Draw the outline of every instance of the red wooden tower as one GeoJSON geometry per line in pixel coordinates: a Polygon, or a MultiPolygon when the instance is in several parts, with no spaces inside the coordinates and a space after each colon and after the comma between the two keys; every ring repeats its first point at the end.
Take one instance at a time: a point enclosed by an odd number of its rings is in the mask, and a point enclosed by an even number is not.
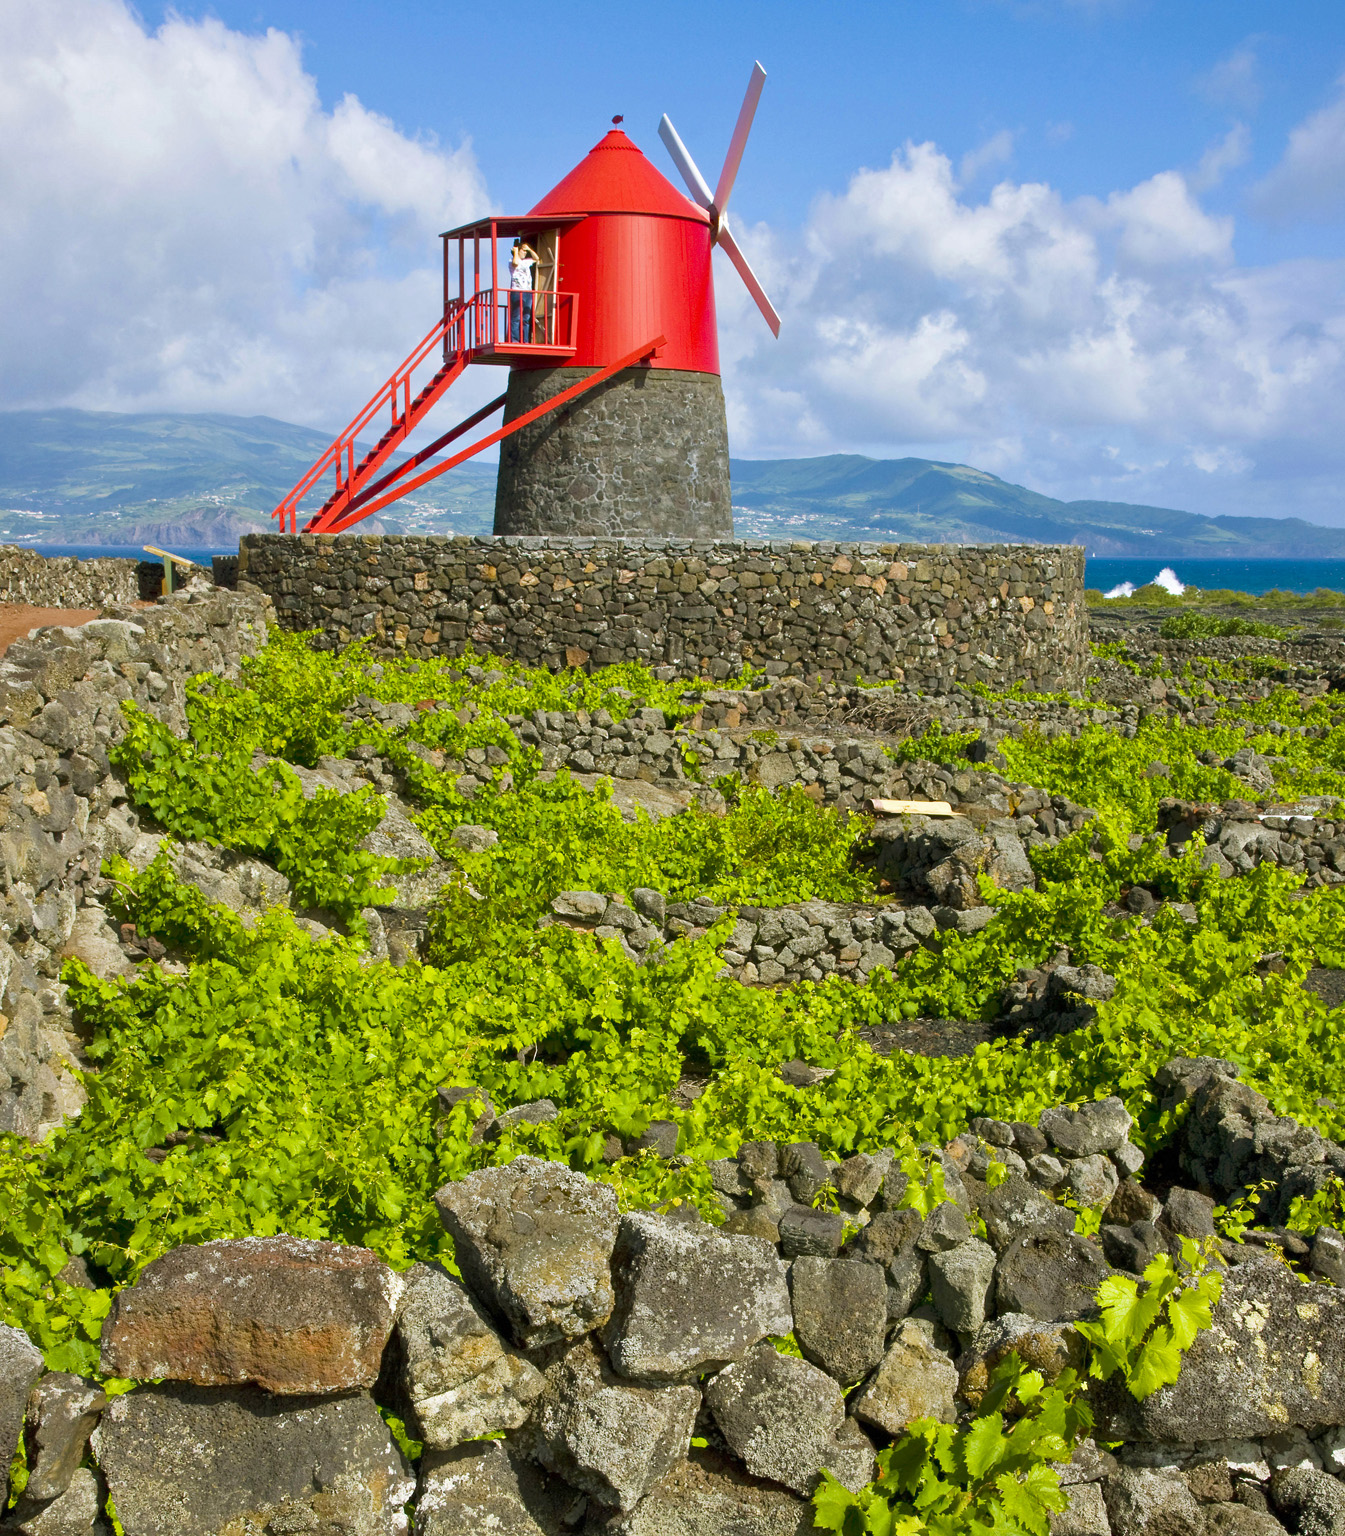
{"type": "Polygon", "coordinates": [[[341,532],[496,442],[502,443],[495,520],[497,534],[731,536],[727,433],[719,371],[711,256],[715,243],[727,251],[776,335],[780,322],[729,231],[724,212],[766,74],[756,66],[717,187],[710,192],[665,116],[659,129],[696,201],[679,193],[617,126],[524,217],[490,217],[443,234],[443,313],[428,335],[274,512],[283,531],[300,527],[300,503],[333,470],[336,487],[302,525],[306,532],[341,532]],[[509,366],[506,392],[391,470],[387,461],[471,363],[509,366]],[[531,288],[510,290],[500,244],[512,239],[525,240],[537,253],[531,288]],[[503,406],[503,425],[445,459],[428,462],[503,406]],[[376,444],[357,458],[356,442],[386,410],[391,423],[376,444]],[[432,368],[429,379],[413,393],[413,376],[432,368]]]}

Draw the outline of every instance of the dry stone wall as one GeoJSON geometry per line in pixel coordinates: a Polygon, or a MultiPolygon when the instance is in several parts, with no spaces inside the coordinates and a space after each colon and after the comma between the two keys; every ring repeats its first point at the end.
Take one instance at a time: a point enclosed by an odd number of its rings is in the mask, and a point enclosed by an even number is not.
{"type": "MultiPolygon", "coordinates": [[[[81,1046],[58,974],[67,955],[96,960],[101,948],[123,960],[98,897],[102,859],[131,849],[142,833],[123,781],[111,771],[107,751],[123,734],[122,700],[133,700],[181,733],[185,728],[185,682],[205,669],[236,675],[239,660],[265,644],[269,604],[256,592],[237,595],[200,584],[151,607],[111,605],[101,617],[78,627],[48,627],[11,644],[0,666],[0,1129],[36,1140],[82,1106],[83,1094],[70,1069],[82,1065],[81,1046]]],[[[64,587],[51,593],[62,607],[86,593],[64,587]]]]}
{"type": "Polygon", "coordinates": [[[0,603],[56,608],[101,608],[111,604],[133,604],[139,597],[139,562],[132,559],[104,558],[46,557],[33,550],[15,546],[0,546],[0,603]]]}
{"type": "Polygon", "coordinates": [[[1081,547],[658,541],[603,539],[246,535],[240,543],[238,579],[270,595],[284,627],[320,630],[329,647],[368,637],[380,652],[420,657],[461,654],[467,647],[553,668],[634,661],[724,679],[750,664],[775,675],[899,681],[909,689],[937,689],[959,680],[1073,689],[1081,684],[1089,655],[1081,547]]]}
{"type": "MultiPolygon", "coordinates": [[[[1097,1430],[1059,1471],[1069,1505],[1051,1521],[1054,1536],[1271,1536],[1336,1531],[1345,1505],[1345,1237],[1252,1228],[1239,1243],[1216,1237],[1213,1205],[1253,1180],[1345,1165],[1345,1150],[1273,1111],[1223,1060],[1176,1058],[1154,1080],[1164,1107],[1190,1106],[1173,1147],[1184,1183],[1148,1175],[1121,1099],[1047,1109],[1034,1124],[977,1118],[944,1146],[923,1149],[940,1171],[944,1198],[926,1213],[894,1148],[828,1160],[813,1142],[752,1141],[706,1166],[713,1195],[663,1211],[620,1211],[614,1186],[526,1154],[443,1185],[433,1200],[454,1248],[456,1270],[424,1261],[396,1274],[367,1249],[286,1236],[215,1241],[168,1251],[115,1296],[102,1332],[102,1371],[141,1384],[109,1399],[93,1381],[44,1369],[41,1354],[19,1330],[0,1327],[0,1467],[23,1438],[28,1482],[0,1529],[3,1536],[108,1535],[112,1507],[125,1536],[402,1536],[411,1520],[419,1536],[803,1536],[815,1530],[809,1500],[825,1471],[855,1490],[875,1476],[877,1452],[923,1416],[948,1422],[972,1414],[1010,1351],[1051,1380],[1087,1358],[1075,1323],[1094,1314],[1099,1283],[1198,1241],[1226,1267],[1222,1296],[1173,1383],[1137,1402],[1115,1378],[1087,1386],[1097,1430]],[[1067,1200],[1104,1211],[1100,1233],[1081,1235],[1067,1200]]],[[[676,1123],[655,1120],[631,1146],[612,1136],[610,1153],[678,1160],[676,1123]]],[[[490,1141],[497,1117],[483,1088],[450,1080],[438,1089],[443,1112],[474,1100],[480,1141],[490,1141]]],[[[778,1069],[792,1090],[806,1095],[828,1072],[796,1060],[778,1069]]],[[[555,1109],[542,1100],[500,1117],[544,1122],[555,1109]]]]}

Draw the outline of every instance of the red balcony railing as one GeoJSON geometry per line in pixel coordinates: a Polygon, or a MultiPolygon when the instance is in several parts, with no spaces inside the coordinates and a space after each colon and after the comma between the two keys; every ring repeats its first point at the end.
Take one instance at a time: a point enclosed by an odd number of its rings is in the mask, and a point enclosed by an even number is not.
{"type": "Polygon", "coordinates": [[[575,350],[578,295],[547,290],[518,290],[487,288],[450,303],[444,338],[445,354],[508,351],[566,352],[575,350]]]}

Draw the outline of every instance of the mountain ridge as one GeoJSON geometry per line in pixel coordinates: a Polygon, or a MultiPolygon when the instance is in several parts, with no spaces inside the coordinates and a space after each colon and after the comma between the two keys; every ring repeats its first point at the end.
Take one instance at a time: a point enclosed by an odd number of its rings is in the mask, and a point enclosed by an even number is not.
{"type": "MultiPolygon", "coordinates": [[[[0,540],[101,544],[174,541],[183,548],[231,544],[244,532],[272,530],[269,513],[331,442],[329,434],[264,416],[242,417],[219,413],[115,413],[65,409],[0,412],[0,540]]],[[[847,541],[1082,544],[1088,556],[1345,558],[1345,531],[1291,518],[1209,517],[1176,509],[1098,500],[1062,501],[971,466],[911,457],[887,460],[849,453],[796,459],[730,460],[735,526],[740,537],[835,539],[847,541]]],[[[471,460],[360,527],[366,532],[487,533],[493,524],[495,465],[471,460]]]]}
{"type": "Polygon", "coordinates": [[[1345,531],[1290,518],[1214,517],[1148,505],[1092,500],[1065,502],[1013,484],[975,467],[922,459],[874,460],[858,455],[830,455],[817,459],[732,461],[735,520],[741,532],[754,534],[795,527],[806,517],[816,536],[855,539],[893,538],[915,542],[1017,542],[1082,544],[1089,556],[1329,558],[1345,556],[1345,531]]]}

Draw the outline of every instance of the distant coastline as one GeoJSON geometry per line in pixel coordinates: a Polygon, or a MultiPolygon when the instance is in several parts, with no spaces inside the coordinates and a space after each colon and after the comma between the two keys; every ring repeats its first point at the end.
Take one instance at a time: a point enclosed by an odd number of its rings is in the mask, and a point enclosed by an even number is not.
{"type": "MultiPolygon", "coordinates": [[[[1274,591],[1306,595],[1322,588],[1345,593],[1345,559],[1299,560],[1270,557],[1251,559],[1204,559],[1175,556],[1166,561],[1133,557],[1106,557],[1086,560],[1086,587],[1106,593],[1127,585],[1137,589],[1155,581],[1162,572],[1170,572],[1179,587],[1199,588],[1206,591],[1227,590],[1258,596],[1274,591]]],[[[37,543],[24,541],[21,546],[48,556],[61,555],[87,559],[112,557],[151,560],[140,545],[37,543]]],[[[202,547],[172,541],[164,545],[176,554],[208,564],[212,557],[237,554],[237,544],[202,547]]],[[[17,542],[0,538],[0,543],[17,542]]]]}
{"type": "MultiPolygon", "coordinates": [[[[273,419],[212,414],[129,414],[64,410],[0,412],[0,540],[33,547],[159,545],[202,550],[232,547],[242,533],[272,529],[271,511],[330,443],[326,434],[273,419]]],[[[1345,561],[1345,530],[1294,518],[1210,517],[1171,508],[1103,501],[1061,501],[971,466],[917,458],[880,460],[838,453],[814,458],[730,461],[735,524],[740,537],[864,542],[1077,544],[1094,560],[1201,561],[1345,561]]],[[[471,460],[359,527],[367,533],[485,534],[493,527],[496,466],[471,460]]],[[[316,510],[328,488],[324,483],[303,510],[316,510]]],[[[1265,580],[1263,571],[1247,573],[1245,580],[1265,580]]]]}

